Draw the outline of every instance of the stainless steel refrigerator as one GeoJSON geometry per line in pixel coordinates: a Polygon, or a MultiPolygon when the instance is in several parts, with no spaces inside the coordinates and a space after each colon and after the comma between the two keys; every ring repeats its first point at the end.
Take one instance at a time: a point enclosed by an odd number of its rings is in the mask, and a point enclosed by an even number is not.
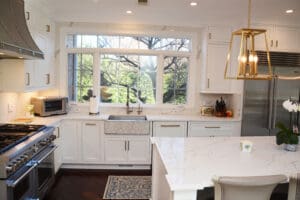
{"type": "MultiPolygon", "coordinates": [[[[290,113],[284,109],[282,105],[282,102],[290,98],[299,101],[300,85],[300,80],[280,80],[275,78],[269,81],[265,80],[247,80],[244,84],[244,101],[243,105],[242,128],[242,136],[262,136],[275,135],[278,130],[274,127],[278,121],[282,122],[288,126],[290,122],[290,113]]],[[[274,74],[297,76],[300,76],[300,55],[292,54],[293,59],[296,55],[296,59],[290,61],[289,55],[285,54],[279,53],[280,56],[272,59],[272,53],[271,56],[271,60],[275,64],[272,64],[274,74]],[[289,59],[287,64],[286,59],[289,59]]]]}

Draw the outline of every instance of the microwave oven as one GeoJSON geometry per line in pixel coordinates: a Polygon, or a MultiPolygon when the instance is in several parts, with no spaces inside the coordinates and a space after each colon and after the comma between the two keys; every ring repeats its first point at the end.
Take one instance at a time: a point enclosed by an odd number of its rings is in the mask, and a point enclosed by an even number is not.
{"type": "Polygon", "coordinates": [[[35,97],[31,98],[31,103],[34,107],[34,114],[40,116],[44,117],[54,115],[66,114],[67,113],[68,105],[68,97],[35,97]]]}

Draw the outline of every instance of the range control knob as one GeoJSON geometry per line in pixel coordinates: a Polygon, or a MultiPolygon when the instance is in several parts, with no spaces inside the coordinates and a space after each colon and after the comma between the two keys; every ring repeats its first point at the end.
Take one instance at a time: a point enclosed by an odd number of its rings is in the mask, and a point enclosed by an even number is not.
{"type": "Polygon", "coordinates": [[[56,139],[56,135],[52,135],[48,138],[52,141],[54,141],[56,139]]]}
{"type": "Polygon", "coordinates": [[[13,167],[12,165],[8,165],[7,167],[6,165],[6,170],[8,173],[12,172],[14,168],[13,167]]]}
{"type": "Polygon", "coordinates": [[[39,144],[40,146],[44,146],[48,144],[47,140],[42,140],[44,141],[40,141],[39,144]]]}

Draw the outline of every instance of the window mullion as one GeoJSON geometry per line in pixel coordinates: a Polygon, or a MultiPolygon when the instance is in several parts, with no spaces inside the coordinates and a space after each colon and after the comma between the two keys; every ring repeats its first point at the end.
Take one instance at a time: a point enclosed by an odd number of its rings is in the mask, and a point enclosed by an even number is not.
{"type": "Polygon", "coordinates": [[[100,83],[100,56],[98,51],[95,51],[93,54],[93,95],[100,96],[100,87],[99,89],[100,83]]]}
{"type": "Polygon", "coordinates": [[[156,87],[156,104],[159,105],[163,104],[163,77],[164,69],[163,71],[164,63],[164,57],[161,53],[158,57],[157,65],[157,69],[156,80],[157,80],[156,87]]]}

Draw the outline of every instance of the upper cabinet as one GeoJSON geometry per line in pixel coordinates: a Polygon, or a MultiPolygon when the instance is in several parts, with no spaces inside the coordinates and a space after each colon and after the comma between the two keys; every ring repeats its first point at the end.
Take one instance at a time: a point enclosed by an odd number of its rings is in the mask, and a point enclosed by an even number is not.
{"type": "Polygon", "coordinates": [[[239,83],[234,80],[230,80],[224,79],[224,74],[227,56],[232,29],[229,27],[219,27],[213,26],[215,27],[208,27],[203,33],[201,52],[202,56],[201,57],[201,88],[200,93],[222,93],[224,94],[229,93],[235,93],[235,89],[234,85],[239,83]]]}
{"type": "Polygon", "coordinates": [[[1,68],[0,69],[0,73],[2,81],[0,90],[8,92],[22,92],[33,91],[51,88],[55,85],[54,75],[55,69],[54,65],[55,57],[54,58],[55,48],[54,46],[55,42],[55,26],[53,21],[44,14],[38,6],[34,5],[32,1],[25,1],[25,16],[28,28],[34,41],[44,54],[44,59],[26,60],[6,59],[0,61],[1,68]]]}
{"type": "Polygon", "coordinates": [[[209,38],[208,39],[208,43],[229,43],[230,41],[231,34],[232,32],[232,28],[230,27],[225,27],[209,26],[207,29],[207,33],[205,33],[205,37],[209,38]]]}
{"type": "MultiPolygon", "coordinates": [[[[268,46],[270,51],[294,52],[300,52],[300,29],[296,27],[281,26],[275,25],[274,25],[253,24],[252,27],[253,28],[267,29],[267,36],[268,46]]],[[[264,35],[260,35],[256,42],[256,49],[261,50],[266,50],[264,39],[264,35]]]]}

